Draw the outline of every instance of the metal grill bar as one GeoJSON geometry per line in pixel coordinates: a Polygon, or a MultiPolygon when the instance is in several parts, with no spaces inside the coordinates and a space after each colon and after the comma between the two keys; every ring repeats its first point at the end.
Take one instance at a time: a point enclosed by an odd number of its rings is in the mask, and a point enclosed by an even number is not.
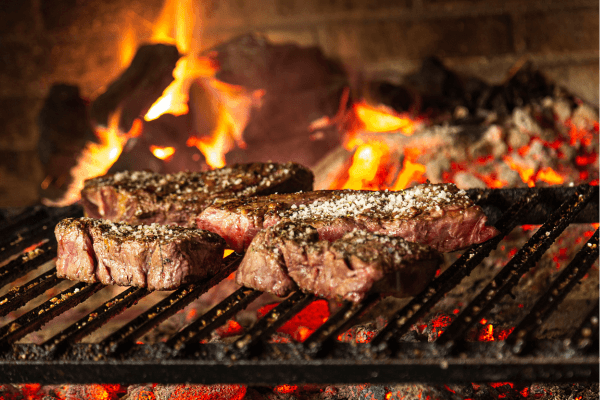
{"type": "Polygon", "coordinates": [[[50,241],[33,250],[26,253],[13,260],[0,269],[0,287],[4,286],[34,269],[53,259],[56,255],[57,244],[55,239],[51,239],[50,241]]]}
{"type": "Polygon", "coordinates": [[[56,270],[55,268],[20,286],[16,287],[12,289],[5,295],[0,298],[0,317],[5,315],[19,308],[45,291],[57,284],[61,280],[56,275],[56,270]]]}
{"type": "Polygon", "coordinates": [[[597,298],[595,302],[595,307],[589,312],[584,321],[570,341],[570,344],[575,348],[581,352],[589,349],[594,346],[598,347],[599,332],[598,334],[599,326],[599,299],[597,298]]]}
{"type": "Polygon", "coordinates": [[[111,299],[59,333],[45,342],[43,346],[48,352],[56,354],[64,352],[77,341],[93,332],[104,324],[110,319],[127,308],[131,306],[151,292],[144,288],[131,288],[111,299]]]}
{"type": "Polygon", "coordinates": [[[172,337],[166,342],[167,346],[173,347],[178,352],[182,351],[184,348],[189,351],[194,349],[193,343],[198,345],[199,341],[209,336],[217,328],[221,326],[230,318],[262,294],[262,292],[247,288],[242,287],[195,321],[172,337]]]}
{"type": "Polygon", "coordinates": [[[542,255],[564,230],[575,216],[585,205],[592,195],[593,191],[591,187],[585,185],[577,189],[574,195],[559,208],[545,224],[540,227],[527,243],[480,293],[457,317],[437,341],[442,346],[451,347],[455,345],[473,325],[482,319],[485,314],[507,294],[515,285],[523,274],[539,261],[542,255]]]}
{"type": "Polygon", "coordinates": [[[312,358],[319,356],[323,356],[326,351],[331,348],[331,343],[336,340],[338,334],[348,329],[357,318],[377,303],[380,299],[378,295],[372,294],[360,303],[356,304],[352,302],[345,301],[340,309],[303,342],[303,353],[312,358]]]}
{"type": "Polygon", "coordinates": [[[16,320],[0,329],[0,346],[4,347],[9,344],[40,328],[44,324],[60,314],[74,307],[88,298],[96,292],[104,287],[99,284],[89,284],[80,282],[74,285],[70,288],[53,297],[49,300],[18,318],[16,320]]]}
{"type": "Polygon", "coordinates": [[[79,205],[56,209],[51,209],[45,208],[46,217],[41,219],[37,219],[38,213],[22,218],[18,217],[0,229],[0,259],[5,259],[12,255],[22,251],[31,245],[42,240],[54,237],[53,229],[56,224],[61,220],[68,217],[76,217],[83,216],[83,211],[79,205]],[[22,228],[15,231],[15,227],[22,228]]]}
{"type": "Polygon", "coordinates": [[[386,326],[370,343],[370,351],[382,351],[393,344],[393,338],[400,338],[421,318],[447,293],[455,287],[479,265],[483,259],[489,255],[492,250],[496,248],[499,242],[514,228],[519,217],[529,211],[533,203],[540,197],[536,194],[528,193],[513,204],[497,223],[496,227],[500,232],[496,237],[482,244],[473,246],[464,253],[457,261],[438,277],[420,294],[416,296],[402,309],[397,312],[386,326]]]}
{"type": "MultiPolygon", "coordinates": [[[[598,373],[598,306],[591,310],[572,338],[560,340],[526,340],[527,350],[521,354],[503,353],[502,359],[492,358],[504,350],[502,342],[464,342],[465,327],[456,341],[461,343],[461,354],[447,352],[440,344],[451,325],[436,343],[401,341],[400,339],[416,321],[424,316],[480,263],[517,224],[544,222],[549,225],[558,218],[561,223],[598,222],[598,187],[583,185],[577,188],[549,188],[468,190],[469,196],[480,204],[502,234],[483,245],[474,246],[396,314],[386,328],[369,344],[340,343],[336,337],[379,300],[373,295],[358,304],[346,303],[311,335],[304,343],[272,343],[271,337],[276,330],[314,300],[314,296],[296,293],[269,312],[234,343],[203,343],[199,342],[253,301],[261,293],[244,287],[164,342],[151,345],[134,343],[136,339],[174,314],[237,268],[242,256],[234,254],[224,260],[225,270],[216,278],[182,288],[137,317],[100,343],[73,343],[95,331],[111,318],[144,296],[145,289],[128,289],[69,326],[41,345],[13,343],[53,318],[84,301],[104,286],[79,283],[33,310],[0,328],[0,345],[4,351],[0,353],[0,374],[6,382],[74,383],[79,382],[103,382],[138,383],[142,382],[249,383],[259,384],[395,382],[526,381],[595,381],[598,373]],[[574,194],[576,202],[564,203],[574,194]]],[[[66,209],[30,210],[0,226],[0,242],[18,239],[18,246],[0,250],[0,255],[11,255],[35,243],[39,238],[26,231],[35,225],[50,241],[41,246],[45,251],[20,256],[0,268],[0,281],[4,284],[51,259],[56,253],[51,222],[82,212],[78,206],[66,209]],[[32,226],[22,226],[14,221],[28,221],[32,226]]],[[[0,298],[0,314],[15,310],[60,280],[50,270],[0,298]]],[[[529,242],[521,249],[531,263],[537,252],[546,252],[547,246],[545,232],[549,232],[549,243],[561,232],[543,227],[539,229],[540,240],[529,242]]],[[[588,255],[585,259],[563,289],[568,291],[587,265],[588,255]]],[[[502,290],[514,287],[509,273],[502,282],[502,290]]],[[[520,264],[518,254],[510,263],[520,264]]],[[[520,266],[515,265],[515,275],[521,271],[520,266]]]]}
{"type": "Polygon", "coordinates": [[[572,289],[576,283],[580,281],[598,258],[598,229],[596,232],[577,254],[569,264],[554,281],[547,291],[538,300],[530,311],[517,326],[511,335],[505,340],[504,344],[510,348],[513,353],[520,353],[524,351],[528,341],[530,341],[535,331],[551,314],[558,306],[572,289]]]}
{"type": "Polygon", "coordinates": [[[251,353],[261,348],[260,344],[267,341],[270,336],[282,325],[315,299],[315,295],[308,295],[301,292],[297,291],[270,311],[262,318],[253,325],[243,337],[234,342],[233,350],[230,356],[233,360],[250,357],[251,353]]]}
{"type": "Polygon", "coordinates": [[[231,274],[237,267],[241,259],[240,255],[234,253],[223,260],[223,269],[208,281],[193,283],[177,290],[167,297],[123,327],[102,341],[101,345],[107,353],[112,353],[125,350],[133,344],[135,340],[186,306],[210,288],[214,286],[231,274]]]}

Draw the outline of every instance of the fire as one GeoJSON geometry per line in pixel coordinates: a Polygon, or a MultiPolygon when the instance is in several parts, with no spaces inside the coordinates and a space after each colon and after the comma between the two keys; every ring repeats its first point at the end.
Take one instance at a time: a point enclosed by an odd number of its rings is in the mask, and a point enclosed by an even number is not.
{"type": "Polygon", "coordinates": [[[71,169],[70,174],[73,180],[67,191],[61,200],[54,201],[43,199],[44,204],[50,206],[64,206],[72,204],[80,199],[80,192],[84,185],[85,180],[106,174],[107,172],[121,154],[123,147],[129,139],[139,136],[142,130],[142,126],[141,121],[135,120],[129,132],[125,133],[120,132],[118,125],[120,113],[118,112],[110,116],[109,120],[109,124],[108,128],[98,127],[95,133],[101,143],[89,142],[79,156],[77,160],[77,164],[71,169]]]}
{"type": "Polygon", "coordinates": [[[415,126],[414,121],[407,117],[399,115],[392,110],[382,105],[376,107],[370,106],[365,101],[353,104],[353,109],[356,115],[362,123],[364,130],[371,132],[390,132],[399,131],[408,137],[415,132],[415,126]]]}
{"type": "Polygon", "coordinates": [[[162,147],[151,145],[150,150],[154,156],[162,160],[167,161],[171,159],[175,152],[175,148],[171,147],[162,147]]]}
{"type": "MultiPolygon", "coordinates": [[[[378,138],[372,138],[361,135],[361,133],[399,133],[405,136],[412,136],[419,125],[419,121],[398,114],[383,105],[375,107],[362,101],[352,105],[349,111],[343,116],[336,116],[335,119],[343,119],[343,123],[338,124],[346,131],[344,147],[349,150],[354,150],[352,163],[348,171],[348,179],[332,188],[361,190],[368,189],[387,189],[398,190],[407,187],[410,183],[424,181],[425,166],[416,162],[420,153],[419,149],[413,148],[404,149],[404,162],[402,170],[396,179],[396,184],[387,184],[386,182],[393,151],[382,135],[378,138]]],[[[326,118],[315,122],[311,125],[313,129],[332,122],[326,118]]],[[[346,97],[342,97],[342,104],[346,101],[346,97]]]]}
{"type": "Polygon", "coordinates": [[[387,145],[384,142],[374,141],[361,145],[357,148],[353,158],[353,163],[349,170],[349,178],[342,188],[345,189],[354,189],[359,190],[365,188],[368,182],[370,182],[374,180],[382,160],[389,152],[387,145]]]}
{"type": "MultiPolygon", "coordinates": [[[[289,335],[296,341],[302,342],[329,318],[329,307],[326,300],[316,300],[309,305],[278,329],[277,332],[283,333],[289,335]]],[[[276,304],[270,304],[260,308],[257,313],[259,318],[261,318],[278,305],[276,304]]]]}
{"type": "Polygon", "coordinates": [[[404,159],[403,168],[398,177],[392,189],[393,190],[401,190],[407,188],[411,183],[416,181],[420,182],[424,181],[423,177],[426,171],[426,166],[416,162],[416,160],[421,153],[420,149],[412,148],[406,148],[404,152],[404,159]]]}

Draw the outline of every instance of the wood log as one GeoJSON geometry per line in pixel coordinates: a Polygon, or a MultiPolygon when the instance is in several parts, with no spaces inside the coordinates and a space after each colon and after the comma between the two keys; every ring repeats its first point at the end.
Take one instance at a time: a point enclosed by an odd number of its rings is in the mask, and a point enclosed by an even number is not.
{"type": "Polygon", "coordinates": [[[119,128],[125,132],[129,131],[135,119],[143,117],[155,101],[159,98],[170,83],[174,80],[173,71],[180,56],[176,46],[162,44],[142,45],[136,53],[129,67],[113,82],[109,85],[106,91],[92,102],[90,114],[96,124],[104,126],[108,125],[109,116],[120,109],[119,128]]]}

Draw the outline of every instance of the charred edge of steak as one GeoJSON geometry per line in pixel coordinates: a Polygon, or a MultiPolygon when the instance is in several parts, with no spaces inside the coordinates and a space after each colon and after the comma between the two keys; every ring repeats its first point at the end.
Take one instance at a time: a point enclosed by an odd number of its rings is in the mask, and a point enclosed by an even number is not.
{"type": "Polygon", "coordinates": [[[301,290],[320,296],[337,300],[361,301],[368,292],[372,290],[401,297],[411,296],[421,291],[433,277],[441,261],[441,254],[427,246],[408,242],[401,238],[397,238],[360,231],[350,232],[334,242],[319,239],[318,231],[313,226],[285,221],[263,231],[253,240],[246,256],[239,268],[236,278],[237,283],[281,296],[287,295],[298,286],[301,290]]]}
{"type": "Polygon", "coordinates": [[[182,285],[211,275],[217,272],[221,265],[225,244],[224,240],[214,233],[202,230],[154,224],[133,226],[123,223],[113,223],[84,217],[84,218],[67,218],[56,225],[55,232],[58,244],[57,267],[57,276],[91,283],[98,282],[105,284],[146,287],[151,290],[172,290],[182,285]]]}
{"type": "Polygon", "coordinates": [[[141,171],[130,172],[126,171],[87,180],[81,193],[82,197],[81,201],[87,216],[131,223],[152,223],[173,224],[191,227],[195,226],[195,216],[209,205],[217,198],[241,197],[290,191],[311,190],[314,182],[314,176],[310,170],[298,164],[252,163],[250,164],[239,164],[206,172],[181,172],[173,174],[163,174],[141,171]]]}

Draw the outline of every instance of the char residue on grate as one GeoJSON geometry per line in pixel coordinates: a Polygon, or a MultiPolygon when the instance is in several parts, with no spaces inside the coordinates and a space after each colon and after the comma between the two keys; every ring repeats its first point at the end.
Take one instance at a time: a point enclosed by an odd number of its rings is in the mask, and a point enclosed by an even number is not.
{"type": "Polygon", "coordinates": [[[344,302],[313,332],[302,342],[280,343],[272,338],[279,328],[317,299],[312,295],[296,292],[285,299],[232,340],[210,340],[217,330],[254,302],[263,293],[241,287],[161,342],[140,344],[139,339],[226,279],[239,265],[242,255],[234,253],[223,259],[223,270],[214,277],[174,290],[95,342],[82,341],[106,328],[108,322],[151,297],[152,293],[142,288],[129,288],[106,300],[40,343],[26,342],[23,338],[57,319],[106,288],[100,284],[70,283],[58,278],[52,261],[57,253],[53,230],[57,222],[68,216],[81,216],[81,209],[76,206],[53,209],[38,205],[0,223],[0,284],[4,287],[0,302],[0,315],[5,322],[0,329],[0,383],[27,382],[50,383],[123,383],[160,382],[280,384],[285,383],[363,383],[511,381],[518,382],[596,382],[598,375],[598,292],[592,295],[592,304],[582,320],[564,322],[573,325],[568,335],[551,339],[535,337],[537,332],[590,270],[598,258],[598,230],[577,249],[573,249],[574,257],[550,281],[545,289],[514,323],[514,331],[501,341],[481,342],[471,340],[469,334],[503,299],[512,296],[522,277],[535,267],[546,251],[571,224],[598,223],[598,186],[581,185],[574,187],[469,190],[470,197],[482,206],[500,234],[488,242],[473,246],[465,251],[418,295],[410,299],[387,320],[370,341],[364,343],[344,342],[337,339],[381,302],[380,296],[372,295],[359,304],[344,302]],[[454,289],[477,269],[517,226],[525,224],[541,225],[527,241],[473,298],[468,300],[443,333],[433,341],[407,340],[414,328],[454,289]],[[47,264],[51,268],[24,282],[26,274],[47,264]],[[50,290],[57,292],[44,299],[44,293],[50,290]]]}

